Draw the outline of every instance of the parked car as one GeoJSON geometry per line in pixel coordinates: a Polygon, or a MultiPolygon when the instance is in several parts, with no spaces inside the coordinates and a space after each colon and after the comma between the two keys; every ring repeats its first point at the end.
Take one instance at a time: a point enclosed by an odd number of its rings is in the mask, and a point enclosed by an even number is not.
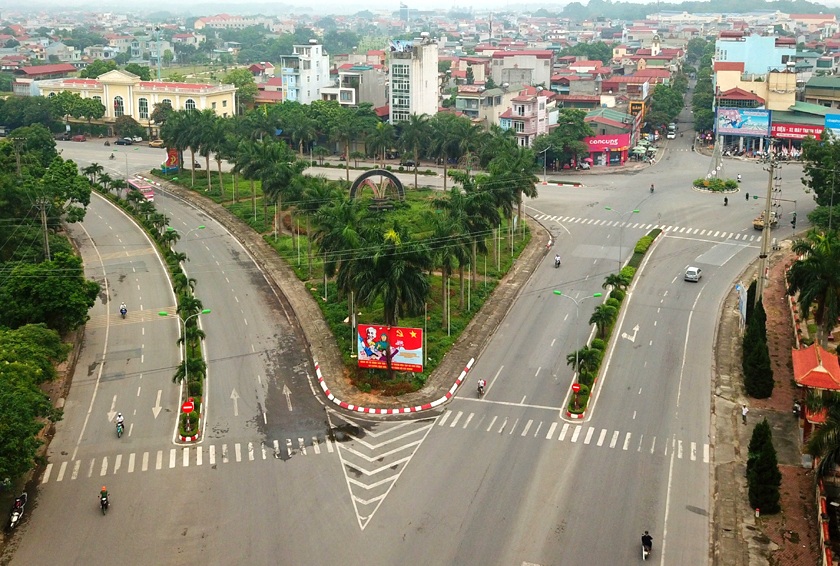
{"type": "Polygon", "coordinates": [[[687,267],[684,278],[686,280],[684,281],[699,282],[701,275],[701,269],[696,267],[687,267]]]}
{"type": "Polygon", "coordinates": [[[53,138],[57,141],[69,141],[71,140],[71,136],[69,134],[65,133],[60,133],[62,134],[56,134],[53,138]]]}
{"type": "Polygon", "coordinates": [[[400,165],[404,167],[410,168],[414,168],[415,166],[415,161],[412,159],[406,159],[402,161],[401,161],[400,165]]]}
{"type": "Polygon", "coordinates": [[[136,137],[131,138],[135,143],[139,143],[143,141],[143,138],[139,136],[134,136],[136,137]]]}
{"type": "Polygon", "coordinates": [[[72,137],[72,141],[79,142],[83,142],[87,141],[86,137],[83,135],[76,135],[72,137]]]}
{"type": "Polygon", "coordinates": [[[125,146],[129,145],[133,145],[133,140],[130,138],[120,138],[122,139],[118,139],[114,142],[116,146],[117,145],[125,145],[125,146]]]}
{"type": "Polygon", "coordinates": [[[149,147],[163,147],[164,142],[160,139],[156,139],[149,142],[149,147]]]}

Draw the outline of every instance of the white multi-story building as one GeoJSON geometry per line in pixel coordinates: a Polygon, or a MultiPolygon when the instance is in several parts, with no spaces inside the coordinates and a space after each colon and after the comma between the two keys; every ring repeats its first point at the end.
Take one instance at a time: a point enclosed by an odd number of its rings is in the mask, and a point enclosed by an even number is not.
{"type": "Polygon", "coordinates": [[[330,74],[329,55],[323,51],[323,46],[317,43],[317,40],[311,39],[309,45],[293,45],[293,54],[281,57],[279,65],[282,84],[283,100],[300,102],[304,105],[320,99],[320,89],[333,86],[330,74]]]}
{"type": "Polygon", "coordinates": [[[425,114],[432,116],[436,114],[439,106],[438,91],[438,44],[428,37],[428,33],[424,32],[421,38],[410,42],[396,41],[392,42],[389,58],[390,80],[390,123],[406,122],[411,114],[425,114]]]}

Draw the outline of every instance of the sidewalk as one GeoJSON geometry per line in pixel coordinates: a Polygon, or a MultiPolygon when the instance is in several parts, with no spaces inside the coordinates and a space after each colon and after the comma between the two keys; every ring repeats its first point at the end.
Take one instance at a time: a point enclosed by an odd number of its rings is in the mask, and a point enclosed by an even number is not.
{"type": "Polygon", "coordinates": [[[518,294],[546,253],[550,236],[548,231],[534,219],[526,219],[532,234],[530,242],[491,295],[429,378],[425,386],[419,391],[397,397],[382,397],[363,393],[350,383],[338,346],[318,304],[295,274],[257,232],[222,206],[193,191],[157,178],[162,188],[206,213],[223,225],[250,253],[263,271],[280,301],[287,318],[304,339],[312,360],[319,364],[323,377],[331,393],[339,399],[350,404],[375,409],[386,409],[423,405],[439,398],[449,390],[469,360],[479,355],[503,320],[518,294]]]}
{"type": "MultiPolygon", "coordinates": [[[[713,362],[715,384],[712,412],[714,463],[711,480],[714,509],[710,524],[712,549],[711,564],[726,566],[754,566],[770,564],[801,566],[816,566],[818,562],[819,534],[817,530],[812,471],[801,467],[798,424],[791,411],[794,392],[790,356],[793,335],[790,316],[785,304],[782,266],[792,258],[789,248],[771,255],[770,282],[764,294],[769,344],[773,366],[775,386],[772,398],[763,400],[750,399],[744,394],[741,370],[741,333],[739,328],[738,297],[734,291],[727,296],[722,306],[713,362]],[[781,496],[782,511],[778,515],[756,518],[748,500],[746,474],[747,450],[753,427],[765,417],[770,423],[782,475],[781,496]],[[745,402],[750,409],[746,426],[742,425],[739,408],[745,402]]],[[[755,263],[745,270],[739,281],[748,284],[755,276],[757,267],[755,263]]]]}

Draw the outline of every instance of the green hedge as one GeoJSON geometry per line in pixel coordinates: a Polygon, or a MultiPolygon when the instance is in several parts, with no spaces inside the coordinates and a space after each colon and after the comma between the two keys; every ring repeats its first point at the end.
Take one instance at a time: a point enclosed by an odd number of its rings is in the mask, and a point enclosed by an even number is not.
{"type": "Polygon", "coordinates": [[[577,394],[578,407],[575,409],[575,399],[576,395],[573,393],[570,398],[568,408],[568,412],[572,414],[583,414],[587,407],[590,396],[590,387],[581,383],[580,390],[577,394]]]}
{"type": "Polygon", "coordinates": [[[620,289],[613,289],[610,293],[610,297],[615,299],[619,301],[619,302],[623,302],[624,299],[626,294],[624,290],[620,289]]]}
{"type": "Polygon", "coordinates": [[[632,278],[635,276],[636,268],[629,265],[622,268],[621,273],[622,275],[626,275],[632,282],[632,278]]]}
{"type": "Polygon", "coordinates": [[[590,347],[599,350],[603,352],[604,351],[606,347],[606,343],[602,339],[598,338],[594,338],[592,341],[590,347]]]}
{"type": "Polygon", "coordinates": [[[703,178],[699,178],[692,182],[694,187],[709,190],[715,192],[727,192],[737,190],[738,186],[737,181],[731,179],[725,180],[717,178],[707,179],[703,178]]]}

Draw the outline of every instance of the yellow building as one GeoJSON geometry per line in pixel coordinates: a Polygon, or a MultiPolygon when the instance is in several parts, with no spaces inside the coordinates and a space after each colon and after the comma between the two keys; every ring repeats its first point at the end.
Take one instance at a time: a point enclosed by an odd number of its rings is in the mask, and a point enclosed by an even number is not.
{"type": "Polygon", "coordinates": [[[227,84],[212,85],[149,81],[142,81],[137,75],[121,70],[114,70],[103,74],[96,79],[67,78],[39,81],[36,85],[42,96],[54,96],[60,92],[67,91],[78,94],[83,98],[93,98],[103,103],[106,109],[103,122],[112,123],[120,116],[127,115],[132,117],[145,127],[154,128],[154,122],[149,118],[156,104],[168,101],[174,110],[194,109],[201,110],[212,109],[220,118],[235,115],[235,100],[236,86],[227,84]]]}
{"type": "Polygon", "coordinates": [[[715,76],[715,83],[720,94],[736,88],[764,99],[763,107],[770,110],[787,110],[796,103],[796,74],[792,72],[770,72],[763,75],[744,75],[744,63],[732,62],[716,62],[714,66],[715,76]]]}

